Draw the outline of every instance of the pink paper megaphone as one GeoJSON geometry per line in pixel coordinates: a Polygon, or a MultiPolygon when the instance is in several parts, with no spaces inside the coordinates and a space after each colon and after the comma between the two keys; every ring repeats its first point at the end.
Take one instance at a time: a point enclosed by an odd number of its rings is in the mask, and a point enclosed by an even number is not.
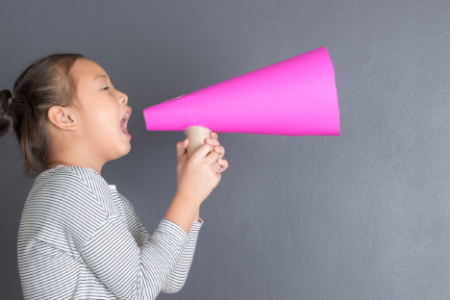
{"type": "Polygon", "coordinates": [[[178,97],[147,108],[143,112],[147,130],[160,131],[184,131],[189,140],[188,157],[199,147],[204,144],[204,139],[208,137],[211,131],[220,132],[258,134],[297,136],[308,135],[319,135],[340,136],[339,112],[334,71],[331,60],[324,46],[314,50],[218,83],[213,85],[178,97]]]}

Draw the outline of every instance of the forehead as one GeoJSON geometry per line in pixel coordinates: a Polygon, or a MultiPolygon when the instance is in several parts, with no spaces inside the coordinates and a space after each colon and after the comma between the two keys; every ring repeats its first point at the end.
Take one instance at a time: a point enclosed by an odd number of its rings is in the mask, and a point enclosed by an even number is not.
{"type": "Polygon", "coordinates": [[[93,61],[89,59],[85,58],[78,58],[74,63],[71,69],[71,72],[77,82],[77,86],[84,86],[93,84],[93,80],[96,75],[103,74],[108,75],[105,71],[100,65],[93,61]]]}

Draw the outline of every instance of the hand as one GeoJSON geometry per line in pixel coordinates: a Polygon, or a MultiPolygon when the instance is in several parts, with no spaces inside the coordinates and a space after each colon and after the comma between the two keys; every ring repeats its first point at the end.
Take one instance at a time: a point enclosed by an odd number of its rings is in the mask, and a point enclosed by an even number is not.
{"type": "Polygon", "coordinates": [[[218,141],[218,135],[216,132],[212,132],[211,130],[210,137],[210,138],[205,139],[205,143],[207,143],[215,146],[214,149],[216,152],[220,154],[219,157],[219,162],[221,166],[221,168],[219,171],[220,173],[224,171],[228,168],[228,162],[224,159],[222,159],[225,153],[225,149],[222,147],[218,141]]]}
{"type": "Polygon", "coordinates": [[[206,143],[196,150],[188,160],[186,149],[190,140],[186,139],[177,144],[177,193],[199,204],[203,202],[217,185],[221,178],[221,171],[227,168],[228,165],[226,161],[223,163],[225,167],[221,166],[218,161],[221,154],[223,157],[224,149],[220,145],[216,152],[213,145],[206,143]]]}

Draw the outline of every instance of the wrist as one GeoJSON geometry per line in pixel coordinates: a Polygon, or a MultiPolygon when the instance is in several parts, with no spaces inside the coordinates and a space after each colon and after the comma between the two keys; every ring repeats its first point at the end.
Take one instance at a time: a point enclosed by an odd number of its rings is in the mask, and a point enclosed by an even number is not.
{"type": "Polygon", "coordinates": [[[189,197],[184,197],[182,194],[176,193],[172,201],[169,206],[164,218],[176,224],[182,228],[188,235],[194,219],[194,218],[199,209],[199,205],[189,197]]]}
{"type": "Polygon", "coordinates": [[[201,204],[203,202],[193,196],[187,195],[181,192],[177,191],[176,190],[175,196],[174,198],[178,201],[185,201],[190,203],[194,206],[198,208],[201,204]]]}

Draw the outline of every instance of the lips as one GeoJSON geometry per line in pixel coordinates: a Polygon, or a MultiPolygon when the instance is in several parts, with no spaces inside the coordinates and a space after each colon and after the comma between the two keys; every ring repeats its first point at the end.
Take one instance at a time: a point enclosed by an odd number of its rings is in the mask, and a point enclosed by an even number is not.
{"type": "Polygon", "coordinates": [[[127,129],[127,124],[130,117],[132,110],[130,106],[125,112],[120,122],[120,126],[123,133],[128,136],[131,137],[128,132],[127,129]]]}

